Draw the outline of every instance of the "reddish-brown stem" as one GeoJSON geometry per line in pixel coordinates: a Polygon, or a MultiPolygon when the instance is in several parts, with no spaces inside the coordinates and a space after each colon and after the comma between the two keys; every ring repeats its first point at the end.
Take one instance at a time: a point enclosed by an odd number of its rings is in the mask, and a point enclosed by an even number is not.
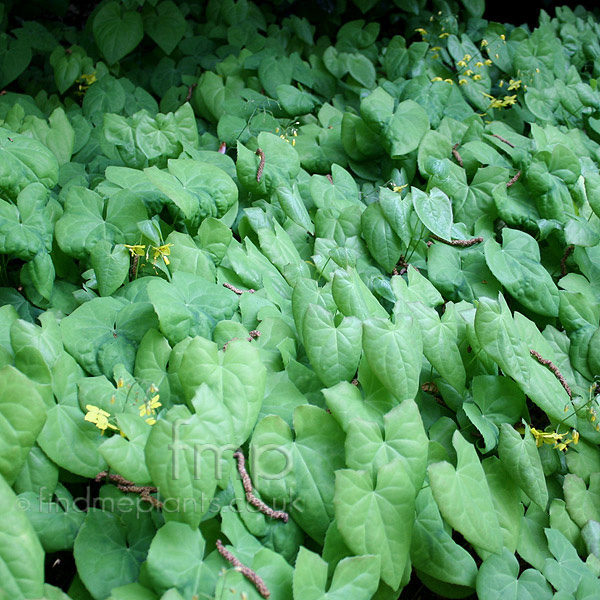
{"type": "Polygon", "coordinates": [[[495,134],[490,134],[494,137],[495,137],[506,144],[512,148],[515,148],[515,146],[510,142],[504,138],[499,135],[495,134]]]}
{"type": "Polygon", "coordinates": [[[572,392],[564,377],[556,366],[548,359],[543,358],[536,350],[530,349],[530,354],[541,364],[547,367],[551,371],[561,384],[567,393],[570,399],[572,399],[572,392]]]}
{"type": "Polygon", "coordinates": [[[186,95],[185,102],[191,101],[190,100],[192,96],[193,92],[193,91],[197,84],[193,84],[188,86],[188,91],[186,95]]]}
{"type": "Polygon", "coordinates": [[[162,508],[163,504],[150,494],[157,492],[157,488],[153,486],[139,486],[128,480],[118,474],[114,474],[103,471],[96,475],[95,481],[99,482],[106,478],[116,485],[118,489],[126,493],[133,493],[140,494],[140,498],[143,500],[151,503],[158,509],[162,508]]]}
{"type": "Polygon", "coordinates": [[[483,242],[484,238],[480,236],[466,240],[446,240],[434,234],[430,234],[432,238],[443,243],[451,246],[462,247],[467,247],[483,242]]]}
{"type": "Polygon", "coordinates": [[[256,178],[257,182],[260,182],[262,175],[265,163],[265,155],[262,149],[258,148],[256,151],[256,155],[260,156],[260,162],[257,171],[256,178]]]}
{"type": "Polygon", "coordinates": [[[282,519],[286,524],[289,518],[288,512],[280,511],[276,511],[254,495],[251,479],[245,468],[245,457],[241,451],[236,451],[233,456],[237,459],[238,471],[240,475],[245,493],[247,502],[256,507],[259,511],[268,516],[275,519],[282,519]]]}
{"type": "Polygon", "coordinates": [[[332,175],[328,174],[326,176],[329,182],[333,185],[332,175]]]}
{"type": "Polygon", "coordinates": [[[452,148],[452,153],[454,157],[462,168],[463,162],[462,158],[457,149],[460,144],[456,143],[452,148]]]}
{"type": "Polygon", "coordinates": [[[508,188],[510,187],[517,182],[521,175],[521,171],[520,170],[506,183],[506,187],[508,188]]]}
{"type": "Polygon", "coordinates": [[[567,273],[566,261],[574,250],[574,245],[569,245],[566,249],[564,254],[560,261],[561,271],[561,276],[564,277],[567,273]]]}
{"type": "Polygon", "coordinates": [[[263,598],[268,599],[270,595],[270,591],[260,576],[250,568],[244,565],[229,551],[225,548],[221,540],[219,538],[216,542],[216,547],[220,555],[231,564],[249,580],[253,583],[259,593],[263,598]]]}
{"type": "Polygon", "coordinates": [[[238,295],[242,295],[244,292],[253,293],[256,291],[253,289],[246,290],[242,290],[236,287],[229,283],[225,282],[224,284],[223,282],[223,286],[232,291],[238,295]]]}

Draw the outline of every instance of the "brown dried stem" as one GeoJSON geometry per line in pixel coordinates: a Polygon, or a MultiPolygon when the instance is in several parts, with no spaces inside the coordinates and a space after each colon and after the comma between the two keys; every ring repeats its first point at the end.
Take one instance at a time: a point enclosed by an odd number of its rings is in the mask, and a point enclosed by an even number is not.
{"type": "Polygon", "coordinates": [[[236,451],[233,456],[237,459],[237,465],[239,474],[240,474],[247,501],[251,505],[256,507],[259,511],[268,516],[275,519],[282,519],[286,524],[289,518],[288,512],[280,511],[276,511],[254,495],[251,479],[245,468],[245,457],[241,451],[236,451]]]}
{"type": "Polygon", "coordinates": [[[567,273],[566,261],[574,250],[574,245],[569,245],[566,249],[564,254],[560,262],[561,272],[561,276],[564,277],[567,273]]]}
{"type": "Polygon", "coordinates": [[[219,538],[216,542],[216,547],[220,555],[231,564],[249,580],[253,583],[259,593],[263,598],[268,599],[270,595],[270,591],[260,576],[250,568],[244,565],[229,551],[225,548],[221,540],[219,538]]]}
{"type": "Polygon", "coordinates": [[[521,171],[520,170],[506,183],[506,187],[508,188],[510,187],[517,182],[521,175],[521,171]]]}
{"type": "Polygon", "coordinates": [[[95,480],[97,482],[107,479],[116,485],[118,489],[126,493],[134,493],[139,494],[141,499],[154,505],[158,509],[162,508],[162,503],[150,494],[155,493],[158,491],[156,487],[152,486],[139,486],[128,480],[118,474],[109,473],[106,471],[102,471],[96,475],[95,480]]]}
{"type": "Polygon", "coordinates": [[[242,295],[244,292],[253,293],[256,291],[253,289],[246,290],[242,290],[236,287],[229,283],[225,282],[224,284],[223,282],[223,286],[232,291],[238,295],[242,295]]]}
{"type": "Polygon", "coordinates": [[[506,144],[512,148],[515,148],[515,146],[510,142],[504,138],[499,135],[495,134],[490,134],[494,137],[495,137],[506,144]]]}
{"type": "Polygon", "coordinates": [[[262,175],[265,163],[265,155],[262,149],[258,148],[257,149],[255,153],[256,153],[256,155],[260,156],[260,161],[257,172],[256,177],[257,182],[260,182],[262,175]]]}
{"type": "Polygon", "coordinates": [[[476,244],[484,242],[484,238],[480,236],[466,240],[446,240],[432,233],[431,236],[434,239],[443,243],[451,246],[462,247],[469,247],[476,244]]]}
{"type": "Polygon", "coordinates": [[[457,149],[460,144],[456,143],[452,148],[452,153],[454,157],[457,161],[462,168],[463,166],[463,162],[462,158],[457,149]]]}
{"type": "Polygon", "coordinates": [[[186,95],[185,102],[191,101],[190,100],[192,96],[193,92],[193,91],[197,84],[193,84],[188,86],[188,91],[186,95]]]}
{"type": "Polygon", "coordinates": [[[548,359],[543,358],[536,350],[530,349],[530,354],[541,364],[547,367],[555,376],[559,381],[567,393],[570,399],[572,399],[572,392],[564,377],[556,366],[548,359]]]}

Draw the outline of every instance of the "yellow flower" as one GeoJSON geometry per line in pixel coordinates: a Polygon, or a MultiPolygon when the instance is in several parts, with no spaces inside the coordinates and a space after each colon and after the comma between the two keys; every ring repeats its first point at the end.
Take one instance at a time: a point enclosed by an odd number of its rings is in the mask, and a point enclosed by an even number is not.
{"type": "Polygon", "coordinates": [[[146,416],[153,417],[156,413],[156,409],[163,405],[159,401],[159,395],[157,394],[149,400],[143,402],[139,408],[140,412],[140,417],[146,416]]]}
{"type": "Polygon", "coordinates": [[[499,87],[503,87],[505,82],[502,79],[499,83],[499,87]]]}
{"type": "Polygon", "coordinates": [[[470,54],[465,54],[463,60],[470,61],[472,57],[470,54]]]}
{"type": "Polygon", "coordinates": [[[438,37],[441,39],[449,37],[450,34],[447,32],[443,32],[445,33],[441,33],[438,37]]]}
{"type": "Polygon", "coordinates": [[[505,34],[501,34],[500,37],[504,42],[506,38],[505,35],[505,34]]]}
{"type": "Polygon", "coordinates": [[[108,428],[115,430],[119,429],[108,422],[108,418],[110,417],[110,413],[107,412],[94,405],[86,405],[86,410],[88,411],[85,416],[84,420],[92,423],[103,432],[108,428]]]}
{"type": "Polygon", "coordinates": [[[292,146],[295,146],[296,144],[296,140],[294,139],[292,139],[292,146]]]}
{"type": "Polygon", "coordinates": [[[499,55],[497,52],[495,55],[496,60],[497,59],[499,59],[499,55]]]}
{"type": "Polygon", "coordinates": [[[145,418],[145,422],[150,425],[152,426],[153,425],[156,423],[156,419],[155,419],[151,417],[146,419],[145,418]]]}
{"type": "Polygon", "coordinates": [[[443,81],[444,80],[440,77],[436,77],[432,79],[431,82],[443,81]]]}
{"type": "Polygon", "coordinates": [[[448,78],[444,79],[444,82],[448,83],[452,85],[454,84],[452,83],[454,83],[452,79],[448,78]]]}
{"type": "Polygon", "coordinates": [[[120,377],[117,381],[117,388],[122,388],[124,385],[124,381],[122,377],[120,377]]]}
{"type": "Polygon", "coordinates": [[[417,28],[416,27],[415,32],[419,33],[423,36],[427,35],[427,31],[425,29],[421,28],[417,28]]]}
{"type": "Polygon", "coordinates": [[[441,50],[442,48],[438,46],[433,46],[435,47],[431,47],[430,50],[431,52],[435,52],[441,50]]]}
{"type": "Polygon", "coordinates": [[[164,244],[158,247],[152,246],[153,254],[153,263],[156,263],[157,259],[161,257],[166,265],[170,264],[168,257],[170,254],[170,248],[173,244],[169,242],[168,244],[164,244]]]}
{"type": "Polygon", "coordinates": [[[503,106],[509,106],[515,104],[517,96],[516,95],[512,95],[510,96],[506,96],[503,101],[503,106]]]}
{"type": "Polygon", "coordinates": [[[483,66],[483,62],[479,61],[475,63],[475,66],[479,68],[483,66]]]}
{"type": "Polygon", "coordinates": [[[516,80],[510,79],[508,89],[508,91],[514,90],[518,90],[521,84],[521,80],[516,80]]]}
{"type": "Polygon", "coordinates": [[[489,43],[486,39],[482,39],[480,46],[482,48],[483,48],[489,44],[489,43]]]}
{"type": "Polygon", "coordinates": [[[481,75],[477,74],[473,76],[473,80],[476,81],[481,80],[481,75]]]}
{"type": "Polygon", "coordinates": [[[502,108],[504,105],[502,100],[498,99],[495,99],[491,102],[490,107],[493,108],[502,108]]]}
{"type": "Polygon", "coordinates": [[[459,67],[466,67],[467,65],[467,63],[463,60],[462,60],[457,63],[458,68],[459,67]]]}
{"type": "Polygon", "coordinates": [[[465,77],[466,76],[470,76],[473,75],[473,71],[470,69],[469,69],[464,72],[465,77]]]}
{"type": "Polygon", "coordinates": [[[572,430],[573,439],[573,443],[576,444],[578,444],[580,435],[578,431],[574,429],[575,430],[572,430]]]}
{"type": "Polygon", "coordinates": [[[124,247],[128,249],[130,252],[132,256],[144,256],[145,250],[145,245],[129,245],[125,244],[124,247]]]}
{"type": "Polygon", "coordinates": [[[535,71],[536,73],[540,73],[540,69],[538,68],[536,68],[535,71]]]}
{"type": "Polygon", "coordinates": [[[460,84],[458,85],[463,85],[468,84],[468,83],[467,79],[461,78],[458,83],[460,84]]]}
{"type": "Polygon", "coordinates": [[[393,192],[402,192],[400,191],[408,186],[408,184],[404,184],[400,186],[394,186],[392,189],[393,192]]]}

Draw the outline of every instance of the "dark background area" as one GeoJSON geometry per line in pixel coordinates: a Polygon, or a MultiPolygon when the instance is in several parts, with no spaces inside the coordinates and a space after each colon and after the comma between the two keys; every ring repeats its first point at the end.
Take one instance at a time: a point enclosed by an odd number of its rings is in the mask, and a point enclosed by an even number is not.
{"type": "MultiPolygon", "coordinates": [[[[255,0],[256,4],[282,17],[291,15],[306,16],[312,24],[322,25],[325,30],[336,12],[343,21],[361,18],[377,20],[379,16],[398,11],[392,0],[381,0],[381,2],[364,16],[352,0],[345,0],[346,5],[343,13],[339,14],[340,6],[344,4],[338,0],[295,0],[267,1],[255,0]]],[[[533,29],[537,24],[541,8],[553,16],[555,7],[568,6],[574,9],[578,4],[591,11],[595,10],[600,12],[600,2],[596,0],[547,0],[525,1],[518,4],[504,1],[488,0],[484,16],[487,20],[520,25],[526,23],[533,29]]],[[[27,0],[23,2],[15,0],[0,0],[1,3],[11,7],[10,14],[28,20],[57,17],[70,25],[83,27],[87,17],[100,2],[96,0],[27,0]]]]}

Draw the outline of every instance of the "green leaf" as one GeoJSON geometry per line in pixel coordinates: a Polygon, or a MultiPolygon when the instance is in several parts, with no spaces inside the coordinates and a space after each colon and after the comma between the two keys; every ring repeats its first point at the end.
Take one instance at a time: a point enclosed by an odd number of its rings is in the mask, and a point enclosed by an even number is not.
{"type": "Polygon", "coordinates": [[[300,160],[294,147],[276,135],[262,131],[257,137],[258,147],[264,152],[265,158],[263,171],[259,181],[257,181],[258,168],[261,160],[259,156],[238,142],[236,169],[239,181],[247,190],[259,197],[268,197],[280,186],[289,187],[300,170],[300,160]]]}
{"type": "Polygon", "coordinates": [[[184,17],[175,3],[169,0],[159,2],[154,11],[144,15],[143,22],[144,30],[157,44],[167,55],[171,54],[181,40],[186,30],[186,22],[184,17]]]}
{"type": "Polygon", "coordinates": [[[422,358],[422,342],[419,330],[411,317],[401,315],[397,319],[395,324],[379,319],[368,319],[363,324],[363,349],[367,362],[383,386],[401,402],[406,399],[413,399],[417,396],[422,358]]]}
{"type": "Polygon", "coordinates": [[[480,343],[487,354],[497,362],[503,373],[514,379],[528,396],[549,415],[571,426],[575,426],[575,419],[573,415],[565,415],[564,410],[565,403],[568,402],[568,396],[552,372],[535,360],[531,355],[514,321],[504,298],[500,294],[498,302],[484,297],[480,299],[475,318],[475,332],[480,343]]]}
{"type": "Polygon", "coordinates": [[[0,253],[12,255],[23,260],[33,260],[37,255],[51,250],[53,229],[50,209],[48,205],[48,190],[39,183],[33,183],[28,185],[19,193],[16,205],[0,199],[0,253]]]}
{"type": "Polygon", "coordinates": [[[121,6],[116,2],[108,2],[96,14],[92,26],[93,35],[98,46],[110,66],[115,63],[135,49],[143,37],[143,28],[142,17],[138,12],[130,10],[121,11],[121,6]]]}
{"type": "Polygon", "coordinates": [[[394,108],[394,98],[380,87],[360,102],[361,115],[369,127],[381,137],[387,152],[393,160],[411,152],[417,148],[423,136],[430,128],[429,119],[425,110],[418,104],[412,100],[406,100],[394,108]]]}
{"type": "Polygon", "coordinates": [[[377,423],[358,418],[351,421],[348,428],[345,446],[346,464],[349,468],[368,471],[374,479],[379,468],[395,459],[400,459],[411,481],[416,493],[421,489],[426,472],[428,449],[428,440],[418,408],[413,400],[407,399],[384,416],[384,424],[385,440],[377,423]]]}
{"type": "Polygon", "coordinates": [[[291,189],[289,187],[281,186],[277,188],[276,192],[278,201],[282,209],[288,218],[301,227],[310,233],[314,235],[315,229],[303,200],[299,192],[297,185],[294,183],[291,189]]]}
{"type": "Polygon", "coordinates": [[[2,583],[2,590],[4,595],[18,600],[32,598],[39,598],[43,596],[44,573],[44,552],[34,530],[25,513],[21,510],[16,496],[2,476],[0,476],[0,512],[3,516],[0,528],[0,570],[3,576],[2,583]]]}
{"type": "Polygon", "coordinates": [[[432,491],[441,513],[446,521],[476,547],[494,553],[500,552],[502,545],[502,537],[486,478],[474,447],[465,440],[459,432],[455,431],[452,438],[452,444],[457,454],[457,464],[456,468],[447,462],[440,462],[429,465],[428,470],[432,491]]]}
{"type": "Polygon", "coordinates": [[[526,494],[542,509],[546,510],[548,499],[548,492],[541,461],[534,437],[531,433],[529,427],[525,424],[525,434],[523,438],[509,423],[502,423],[498,451],[500,459],[508,472],[526,494]]]}
{"type": "Polygon", "coordinates": [[[483,600],[550,600],[553,596],[552,590],[542,574],[534,569],[527,569],[519,575],[519,564],[515,556],[505,548],[501,554],[493,554],[486,558],[480,568],[477,578],[477,596],[483,600]]]}
{"type": "Polygon", "coordinates": [[[276,87],[276,93],[278,99],[286,113],[292,117],[300,116],[312,112],[317,102],[317,98],[312,94],[302,91],[291,85],[281,84],[276,87]]]}
{"type": "Polygon", "coordinates": [[[280,506],[288,506],[292,517],[312,539],[322,542],[333,516],[334,472],[344,466],[343,449],[344,434],[332,416],[316,406],[302,405],[295,408],[293,420],[295,439],[289,427],[280,417],[268,416],[260,421],[255,428],[250,447],[250,463],[255,466],[253,473],[253,482],[263,498],[280,506]]]}
{"type": "MultiPolygon", "coordinates": [[[[141,564],[145,559],[154,531],[149,514],[140,522],[133,521],[134,527],[127,524],[132,521],[129,514],[122,515],[90,507],[85,521],[78,534],[74,546],[74,555],[79,575],[93,597],[99,600],[109,596],[113,588],[137,581],[141,564]]],[[[132,511],[136,506],[131,506],[132,511]]]]}
{"type": "Polygon", "coordinates": [[[347,57],[347,65],[350,75],[364,87],[370,89],[374,87],[376,80],[376,72],[372,62],[364,54],[356,53],[347,57]]]}
{"type": "Polygon", "coordinates": [[[303,319],[303,339],[308,357],[316,373],[326,386],[330,387],[342,381],[352,379],[356,372],[361,355],[361,340],[362,334],[360,322],[356,317],[345,317],[336,325],[333,314],[321,306],[314,304],[309,304],[303,319]]]}
{"type": "Polygon", "coordinates": [[[327,587],[328,573],[327,563],[318,555],[301,546],[297,559],[294,572],[293,587],[295,600],[342,600],[350,597],[354,600],[370,600],[377,589],[379,580],[380,565],[378,556],[373,555],[358,556],[345,558],[336,565],[331,584],[327,587]]]}
{"type": "Polygon", "coordinates": [[[129,271],[130,261],[130,256],[129,252],[123,245],[119,244],[113,247],[109,241],[105,240],[101,240],[93,246],[90,256],[91,265],[95,272],[98,285],[98,289],[101,296],[109,296],[119,288],[126,279],[129,271]]]}
{"type": "Polygon", "coordinates": [[[528,234],[518,230],[504,228],[502,248],[493,238],[487,240],[484,247],[486,262],[494,275],[514,298],[526,307],[538,314],[546,316],[558,316],[559,299],[558,290],[550,275],[540,262],[540,254],[538,245],[534,239],[528,234]]]}
{"type": "Polygon", "coordinates": [[[141,199],[128,190],[118,192],[105,201],[94,191],[78,186],[70,186],[66,196],[64,213],[56,224],[56,240],[62,251],[75,258],[86,258],[96,243],[102,240],[116,244],[126,243],[131,245],[139,242],[139,231],[136,224],[148,218],[147,212],[141,199]]]}
{"type": "Polygon", "coordinates": [[[24,40],[20,38],[15,38],[3,32],[0,36],[0,88],[4,88],[18,77],[27,69],[32,57],[32,51],[30,45],[24,40]]]}
{"type": "Polygon", "coordinates": [[[335,493],[335,514],[338,527],[348,547],[357,554],[372,554],[379,555],[381,559],[381,579],[394,589],[398,588],[402,580],[405,568],[408,563],[414,513],[415,492],[409,475],[400,459],[395,459],[378,470],[375,484],[368,472],[343,469],[336,472],[335,493]]]}
{"type": "Polygon", "coordinates": [[[380,204],[376,202],[369,205],[366,210],[362,213],[361,222],[362,235],[366,242],[370,252],[374,259],[380,264],[384,271],[390,273],[397,264],[404,246],[402,241],[396,234],[387,220],[380,204]]]}
{"type": "Polygon", "coordinates": [[[130,304],[122,298],[106,297],[104,298],[95,298],[79,307],[60,322],[65,348],[79,363],[83,368],[93,375],[105,374],[108,378],[112,378],[114,366],[122,362],[128,371],[132,370],[138,344],[147,330],[158,325],[151,303],[143,302],[130,304]]]}
{"type": "Polygon", "coordinates": [[[266,376],[266,370],[260,359],[256,345],[244,340],[231,340],[225,351],[219,350],[216,344],[201,337],[195,337],[185,349],[180,365],[179,372],[185,395],[188,400],[193,398],[199,386],[206,384],[223,403],[230,413],[233,424],[233,443],[240,445],[248,438],[256,422],[264,395],[266,376]]]}
{"type": "Polygon", "coordinates": [[[221,461],[223,454],[232,452],[237,447],[232,444],[230,421],[228,432],[226,410],[221,402],[215,402],[209,413],[205,416],[190,413],[184,406],[177,406],[171,409],[153,425],[145,447],[145,459],[152,481],[159,489],[164,500],[163,513],[167,521],[176,521],[189,524],[193,528],[197,528],[203,515],[207,512],[216,489],[217,481],[227,474],[221,472],[221,461]],[[225,425],[222,437],[217,434],[220,424],[225,425]]]}
{"type": "Polygon", "coordinates": [[[411,562],[415,568],[439,580],[455,585],[474,587],[477,573],[477,565],[469,553],[461,546],[454,541],[446,529],[430,487],[425,487],[418,494],[416,500],[416,516],[413,528],[413,534],[410,553],[411,562]]]}
{"type": "Polygon", "coordinates": [[[185,597],[196,594],[212,594],[214,583],[214,573],[208,565],[202,561],[205,551],[205,543],[199,530],[193,530],[185,524],[169,521],[160,528],[153,539],[148,554],[148,572],[154,588],[161,594],[171,588],[177,588],[185,597]]]}
{"type": "Polygon", "coordinates": [[[9,197],[14,198],[26,187],[31,183],[38,182],[49,188],[53,188],[58,182],[59,167],[57,159],[47,147],[40,142],[25,135],[17,134],[0,126],[0,187],[9,197]]]}
{"type": "Polygon", "coordinates": [[[452,205],[446,194],[438,188],[431,189],[428,195],[417,188],[411,187],[411,194],[414,208],[422,223],[434,234],[448,241],[452,240],[452,232],[453,220],[452,205]]]}
{"type": "Polygon", "coordinates": [[[104,439],[100,437],[100,432],[92,423],[84,421],[85,414],[76,406],[71,406],[58,404],[47,412],[47,420],[38,438],[37,442],[47,455],[60,467],[83,477],[92,478],[105,469],[107,465],[98,448],[104,439]]]}
{"type": "Polygon", "coordinates": [[[7,365],[0,369],[0,433],[1,447],[0,474],[10,485],[14,482],[46,420],[46,409],[34,383],[28,378],[12,366],[7,365]]]}
{"type": "Polygon", "coordinates": [[[238,298],[234,293],[223,287],[192,274],[179,271],[173,274],[171,283],[155,277],[148,285],[148,295],[158,316],[161,331],[172,345],[187,337],[199,335],[209,338],[215,325],[219,320],[231,318],[238,304],[238,298]]]}

